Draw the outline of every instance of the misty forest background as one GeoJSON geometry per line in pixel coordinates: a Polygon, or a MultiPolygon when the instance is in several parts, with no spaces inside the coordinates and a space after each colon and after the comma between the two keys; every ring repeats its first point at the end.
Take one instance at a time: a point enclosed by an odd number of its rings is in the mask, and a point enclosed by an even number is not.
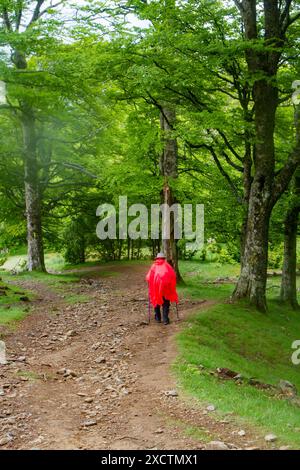
{"type": "MultiPolygon", "coordinates": [[[[201,324],[197,320],[189,337],[183,333],[180,342],[186,362],[193,364],[205,357],[214,364],[213,350],[222,342],[224,365],[260,375],[265,382],[287,379],[300,387],[299,375],[290,361],[291,344],[300,334],[298,306],[299,242],[298,216],[300,205],[300,109],[296,98],[300,77],[300,1],[242,0],[95,1],[0,0],[0,59],[1,100],[0,111],[0,257],[4,282],[15,276],[46,276],[45,272],[62,271],[67,266],[101,262],[147,262],[162,248],[177,271],[182,290],[193,296],[213,299],[219,304],[206,312],[201,324]],[[155,240],[98,240],[96,208],[103,203],[118,205],[120,195],[128,195],[128,204],[143,203],[149,208],[156,203],[205,204],[205,244],[203,249],[193,252],[187,250],[185,240],[164,242],[155,240]]],[[[298,442],[295,432],[282,424],[282,420],[299,424],[299,404],[276,404],[273,415],[265,417],[266,400],[252,391],[248,397],[257,403],[256,412],[240,400],[239,392],[234,389],[241,416],[253,415],[258,424],[269,420],[279,432],[291,433],[290,442],[298,442]]],[[[190,371],[179,365],[179,372],[186,387],[202,396],[207,392],[228,406],[228,391],[216,392],[211,378],[203,377],[200,389],[190,371]]]]}

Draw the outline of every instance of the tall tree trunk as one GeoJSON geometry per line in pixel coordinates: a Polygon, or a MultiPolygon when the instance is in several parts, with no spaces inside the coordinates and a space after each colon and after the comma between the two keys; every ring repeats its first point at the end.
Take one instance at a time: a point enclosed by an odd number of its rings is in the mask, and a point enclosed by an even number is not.
{"type": "MultiPolygon", "coordinates": [[[[182,279],[179,271],[178,262],[177,243],[175,239],[174,234],[175,229],[174,224],[175,221],[173,212],[170,215],[170,238],[168,239],[162,240],[163,251],[164,251],[167,260],[175,270],[178,281],[182,281],[182,279]]],[[[174,201],[172,191],[170,187],[165,183],[162,193],[162,202],[170,207],[173,205],[174,201]]]]}
{"type": "Polygon", "coordinates": [[[256,135],[255,168],[255,174],[250,191],[248,213],[244,243],[244,250],[241,261],[241,273],[233,297],[237,299],[246,298],[261,311],[266,311],[266,289],[268,254],[268,242],[269,220],[273,204],[272,200],[273,192],[275,158],[274,151],[274,138],[275,116],[278,100],[277,87],[263,79],[254,83],[253,96],[255,104],[255,131],[256,135]]]}
{"type": "Polygon", "coordinates": [[[129,237],[127,240],[127,260],[130,260],[130,253],[131,241],[129,237]]]}
{"type": "Polygon", "coordinates": [[[284,257],[282,273],[282,277],[280,297],[281,301],[289,305],[294,309],[298,309],[299,307],[297,296],[296,280],[297,264],[297,240],[298,220],[300,209],[300,169],[299,167],[293,178],[292,195],[291,205],[286,215],[284,223],[284,257]]]}
{"type": "Polygon", "coordinates": [[[288,211],[285,219],[284,232],[284,258],[282,274],[282,279],[280,297],[281,301],[289,305],[294,309],[298,309],[299,307],[297,299],[296,279],[297,259],[297,238],[298,218],[300,209],[300,205],[296,205],[288,211]]]}
{"type": "Polygon", "coordinates": [[[39,184],[37,154],[35,128],[35,120],[34,115],[31,109],[22,110],[22,115],[21,119],[22,123],[24,148],[24,168],[25,190],[26,217],[27,221],[28,265],[29,271],[45,271],[41,213],[41,202],[39,184]]]}
{"type": "Polygon", "coordinates": [[[241,270],[239,279],[232,298],[238,299],[247,298],[259,311],[266,311],[266,296],[265,296],[267,277],[268,240],[269,219],[270,215],[267,209],[261,204],[259,198],[254,201],[250,201],[249,216],[247,226],[247,232],[243,255],[241,263],[241,270]]]}
{"type": "Polygon", "coordinates": [[[84,235],[81,236],[80,245],[80,249],[79,262],[83,264],[86,260],[86,253],[85,255],[86,244],[84,235]]]}
{"type": "Polygon", "coordinates": [[[232,298],[246,298],[261,311],[266,311],[266,296],[265,292],[267,279],[268,241],[269,221],[271,212],[275,204],[286,188],[296,168],[299,157],[299,141],[297,137],[295,150],[290,155],[279,176],[275,176],[275,157],[274,140],[275,118],[278,105],[278,91],[276,82],[281,51],[286,38],[285,34],[288,26],[290,2],[283,14],[279,2],[271,0],[264,0],[263,7],[264,33],[264,44],[262,49],[256,48],[256,43],[259,38],[258,31],[259,25],[256,0],[242,0],[236,3],[240,11],[244,25],[244,35],[248,45],[245,52],[249,75],[253,81],[253,88],[252,92],[255,112],[255,132],[254,173],[250,191],[248,213],[241,267],[241,274],[232,298]]]}
{"type": "MultiPolygon", "coordinates": [[[[161,112],[160,119],[161,129],[163,133],[164,150],[163,150],[160,161],[160,167],[161,173],[165,178],[165,183],[162,192],[162,203],[167,204],[170,208],[175,201],[170,187],[168,183],[169,178],[173,179],[177,178],[177,167],[178,153],[177,140],[172,134],[174,131],[176,116],[175,110],[164,105],[161,112]]],[[[175,238],[175,220],[173,212],[170,213],[170,235],[168,239],[163,239],[162,242],[163,250],[166,256],[167,261],[172,265],[176,273],[177,279],[179,281],[183,281],[179,272],[178,259],[177,241],[175,238]]]]}
{"type": "Polygon", "coordinates": [[[118,259],[121,260],[122,256],[123,240],[118,240],[118,259]]]}

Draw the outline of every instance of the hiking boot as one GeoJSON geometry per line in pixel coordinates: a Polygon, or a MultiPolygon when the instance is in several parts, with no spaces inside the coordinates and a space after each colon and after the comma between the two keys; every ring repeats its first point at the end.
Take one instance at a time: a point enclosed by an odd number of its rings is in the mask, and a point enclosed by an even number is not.
{"type": "Polygon", "coordinates": [[[164,326],[165,325],[169,325],[170,324],[170,320],[168,319],[167,319],[163,321],[164,326]]]}
{"type": "Polygon", "coordinates": [[[161,323],[161,316],[157,314],[155,314],[155,321],[159,323],[161,323]]]}

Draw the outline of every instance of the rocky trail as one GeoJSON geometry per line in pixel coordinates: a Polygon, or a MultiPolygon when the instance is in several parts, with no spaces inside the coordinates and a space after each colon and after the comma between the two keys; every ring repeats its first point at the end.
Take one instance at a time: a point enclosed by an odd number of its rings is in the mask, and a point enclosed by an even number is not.
{"type": "MultiPolygon", "coordinates": [[[[38,296],[33,302],[33,313],[20,323],[16,331],[4,331],[9,363],[0,367],[0,449],[189,449],[222,448],[226,449],[271,447],[249,429],[243,434],[231,418],[218,418],[212,409],[202,408],[184,395],[177,386],[170,367],[176,356],[175,335],[182,326],[182,321],[176,322],[176,315],[171,314],[171,324],[167,326],[153,322],[147,325],[147,304],[144,278],[147,266],[110,266],[116,275],[105,277],[95,275],[101,268],[90,268],[78,283],[73,283],[70,288],[74,294],[86,295],[89,300],[69,306],[61,295],[40,283],[18,281],[20,286],[35,290],[38,296]]],[[[181,319],[187,318],[192,312],[207,307],[208,301],[192,302],[187,299],[181,299],[181,319]]]]}

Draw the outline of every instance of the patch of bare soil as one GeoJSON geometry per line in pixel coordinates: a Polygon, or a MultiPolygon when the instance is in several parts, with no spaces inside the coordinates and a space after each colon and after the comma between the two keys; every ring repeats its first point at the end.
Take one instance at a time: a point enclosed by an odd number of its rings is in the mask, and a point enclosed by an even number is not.
{"type": "Polygon", "coordinates": [[[64,301],[62,297],[39,283],[22,286],[37,290],[38,297],[33,313],[23,321],[15,332],[6,335],[5,339],[9,358],[8,366],[0,366],[0,449],[204,449],[208,441],[222,441],[229,449],[258,447],[263,448],[267,445],[249,429],[244,436],[238,435],[238,429],[231,416],[220,421],[216,415],[183,395],[170,371],[170,366],[176,356],[174,336],[182,326],[182,321],[192,313],[208,306],[209,302],[192,302],[183,298],[180,308],[181,321],[177,323],[175,312],[171,316],[172,323],[168,326],[153,322],[147,325],[147,294],[144,280],[147,266],[109,266],[109,271],[117,271],[117,276],[98,278],[94,276],[96,268],[84,269],[86,277],[71,287],[74,294],[86,294],[90,301],[69,306],[64,301]]]}

